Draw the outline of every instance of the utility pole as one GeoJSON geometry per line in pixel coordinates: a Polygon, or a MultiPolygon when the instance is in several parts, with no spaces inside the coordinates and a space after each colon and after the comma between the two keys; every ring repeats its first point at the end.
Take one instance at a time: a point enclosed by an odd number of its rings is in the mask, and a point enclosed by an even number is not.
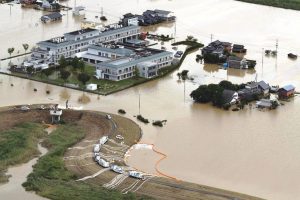
{"type": "Polygon", "coordinates": [[[139,95],[139,116],[141,114],[140,111],[141,104],[140,97],[140,92],[139,95]]]}
{"type": "Polygon", "coordinates": [[[275,63],[276,61],[275,66],[276,71],[277,71],[278,57],[278,50],[279,44],[278,43],[278,39],[276,39],[276,59],[275,63]]]}
{"type": "Polygon", "coordinates": [[[186,87],[185,83],[186,81],[184,79],[184,104],[185,102],[185,97],[186,91],[186,87]]]}
{"type": "Polygon", "coordinates": [[[262,78],[263,76],[264,67],[263,69],[264,66],[264,48],[262,48],[262,78]]]}
{"type": "Polygon", "coordinates": [[[215,35],[211,34],[210,36],[211,40],[212,43],[213,40],[213,36],[215,35]]]}
{"type": "Polygon", "coordinates": [[[101,17],[103,17],[104,16],[103,7],[101,7],[101,17]]]}
{"type": "Polygon", "coordinates": [[[10,4],[6,4],[10,6],[10,16],[11,14],[11,9],[13,5],[12,3],[8,3],[10,4]]]}

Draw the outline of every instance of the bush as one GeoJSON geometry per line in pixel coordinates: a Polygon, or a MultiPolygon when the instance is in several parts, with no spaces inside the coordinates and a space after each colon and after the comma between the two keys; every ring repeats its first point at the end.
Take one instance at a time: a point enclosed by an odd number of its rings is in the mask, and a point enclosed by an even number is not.
{"type": "Polygon", "coordinates": [[[149,122],[149,120],[145,118],[141,115],[138,115],[137,118],[138,120],[146,124],[150,123],[149,122]]]}
{"type": "Polygon", "coordinates": [[[151,124],[154,126],[164,127],[163,126],[163,122],[158,120],[159,121],[155,121],[151,124]]]}
{"type": "Polygon", "coordinates": [[[120,114],[126,114],[126,111],[122,109],[119,109],[118,112],[120,114]]]}

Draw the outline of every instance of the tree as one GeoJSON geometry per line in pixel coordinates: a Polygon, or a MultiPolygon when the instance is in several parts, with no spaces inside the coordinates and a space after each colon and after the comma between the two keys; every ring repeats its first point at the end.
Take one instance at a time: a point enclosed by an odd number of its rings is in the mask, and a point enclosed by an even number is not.
{"type": "Polygon", "coordinates": [[[140,76],[140,75],[138,67],[135,67],[134,71],[134,75],[137,80],[140,76]]]}
{"type": "Polygon", "coordinates": [[[32,74],[34,70],[34,68],[32,67],[27,67],[26,70],[28,74],[32,74]]]}
{"type": "Polygon", "coordinates": [[[211,96],[211,100],[214,106],[220,107],[223,106],[224,102],[223,97],[223,91],[224,89],[217,84],[209,84],[208,86],[209,94],[210,98],[211,96]]]}
{"type": "Polygon", "coordinates": [[[80,60],[78,64],[78,67],[81,71],[82,72],[86,71],[85,70],[85,65],[84,61],[80,60]]]}
{"type": "Polygon", "coordinates": [[[78,78],[79,81],[83,83],[83,85],[87,85],[86,84],[90,79],[91,78],[88,74],[84,73],[80,73],[77,78],[78,78]]]}
{"type": "Polygon", "coordinates": [[[191,99],[192,97],[194,101],[201,103],[207,103],[211,101],[211,98],[208,87],[207,85],[200,85],[196,90],[192,91],[191,95],[190,93],[191,99]]]}
{"type": "Polygon", "coordinates": [[[78,68],[79,61],[78,57],[75,56],[75,57],[72,59],[71,64],[75,70],[76,69],[78,68]]]}
{"type": "Polygon", "coordinates": [[[15,48],[11,47],[13,48],[8,48],[8,52],[10,55],[11,58],[11,54],[14,52],[15,48]]]}
{"type": "Polygon", "coordinates": [[[224,89],[237,91],[235,90],[239,89],[235,86],[237,85],[232,84],[230,81],[224,80],[220,82],[219,85],[219,86],[223,88],[224,89]]]}
{"type": "Polygon", "coordinates": [[[62,79],[66,82],[69,77],[71,74],[69,71],[63,69],[61,70],[60,71],[60,75],[62,79]]]}
{"type": "Polygon", "coordinates": [[[64,56],[62,55],[59,60],[58,62],[60,67],[63,68],[65,68],[68,64],[64,56]]]}
{"type": "Polygon", "coordinates": [[[188,37],[187,35],[186,41],[193,41],[194,37],[194,36],[189,35],[188,37]]]}
{"type": "Polygon", "coordinates": [[[29,47],[29,45],[25,43],[26,44],[22,44],[23,48],[24,48],[25,52],[26,53],[29,47]]]}
{"type": "Polygon", "coordinates": [[[48,78],[53,72],[53,70],[51,68],[47,68],[47,69],[42,70],[43,75],[44,73],[48,78]]]}

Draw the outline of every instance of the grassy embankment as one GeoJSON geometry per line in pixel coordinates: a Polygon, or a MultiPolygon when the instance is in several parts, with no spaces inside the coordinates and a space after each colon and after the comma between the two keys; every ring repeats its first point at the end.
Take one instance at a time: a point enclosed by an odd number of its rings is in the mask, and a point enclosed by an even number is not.
{"type": "Polygon", "coordinates": [[[264,5],[276,7],[283,8],[287,9],[300,10],[300,0],[236,0],[239,1],[251,3],[264,5]]]}
{"type": "Polygon", "coordinates": [[[5,175],[6,169],[10,166],[26,162],[39,155],[39,152],[37,148],[37,143],[39,139],[45,136],[44,128],[42,125],[33,123],[25,123],[20,125],[10,130],[0,132],[0,183],[7,182],[9,177],[5,175]]]}
{"type": "Polygon", "coordinates": [[[172,46],[176,46],[183,45],[187,46],[186,51],[185,49],[184,53],[178,63],[172,65],[168,67],[164,68],[160,70],[160,76],[163,76],[168,74],[179,68],[182,64],[186,57],[186,56],[204,46],[204,45],[196,41],[192,41],[187,40],[178,42],[172,44],[172,46]]]}
{"type": "Polygon", "coordinates": [[[63,200],[68,199],[77,200],[116,199],[146,199],[146,197],[137,197],[132,193],[124,195],[117,191],[104,189],[101,185],[96,185],[83,182],[76,182],[76,176],[67,170],[64,166],[63,156],[67,148],[78,142],[85,137],[85,133],[81,128],[75,124],[69,124],[67,125],[60,125],[58,129],[52,133],[45,139],[44,144],[50,150],[46,155],[39,159],[38,163],[34,166],[34,170],[28,177],[27,181],[22,185],[27,189],[25,190],[36,191],[39,195],[56,200],[63,200]]]}

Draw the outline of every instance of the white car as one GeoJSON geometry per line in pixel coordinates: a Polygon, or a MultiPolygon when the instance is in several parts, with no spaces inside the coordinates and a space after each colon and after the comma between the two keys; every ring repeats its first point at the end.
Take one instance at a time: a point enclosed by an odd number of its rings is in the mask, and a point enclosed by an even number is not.
{"type": "Polygon", "coordinates": [[[31,109],[27,106],[21,106],[21,111],[27,111],[31,109]]]}
{"type": "Polygon", "coordinates": [[[116,165],[112,165],[111,168],[111,170],[117,173],[122,174],[124,173],[124,171],[122,167],[116,165]]]}
{"type": "Polygon", "coordinates": [[[96,144],[94,147],[94,153],[99,153],[100,151],[101,145],[100,144],[96,144]]]}
{"type": "Polygon", "coordinates": [[[99,162],[101,158],[99,157],[101,156],[96,156],[94,160],[97,162],[99,162]]]}
{"type": "Polygon", "coordinates": [[[108,136],[103,136],[99,141],[100,146],[101,145],[104,145],[108,140],[108,136]]]}
{"type": "Polygon", "coordinates": [[[139,179],[144,179],[144,177],[143,173],[135,171],[129,171],[129,176],[139,179]]]}
{"type": "Polygon", "coordinates": [[[111,115],[107,114],[106,117],[108,120],[112,119],[111,115]]]}
{"type": "Polygon", "coordinates": [[[99,165],[105,168],[108,168],[110,166],[109,162],[105,161],[104,159],[100,159],[98,162],[99,165]]]}

